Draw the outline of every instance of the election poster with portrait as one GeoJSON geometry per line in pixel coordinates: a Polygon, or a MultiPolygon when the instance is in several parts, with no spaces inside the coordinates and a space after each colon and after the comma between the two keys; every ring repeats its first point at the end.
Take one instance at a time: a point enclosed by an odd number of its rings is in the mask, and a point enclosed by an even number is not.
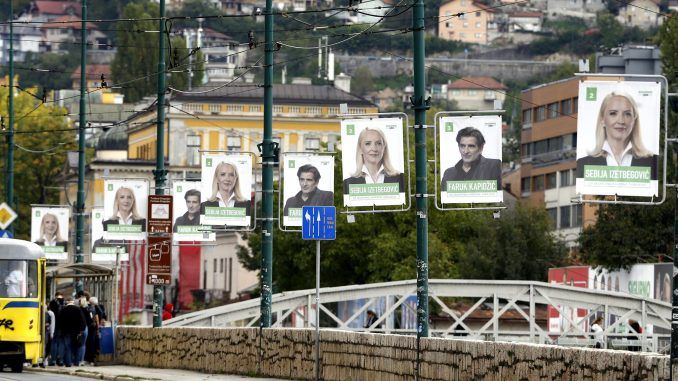
{"type": "Polygon", "coordinates": [[[439,122],[440,191],[441,203],[491,203],[503,201],[503,193],[501,184],[502,164],[502,138],[501,134],[502,122],[500,115],[483,115],[481,116],[464,116],[442,117],[439,122]]]}
{"type": "Polygon", "coordinates": [[[283,159],[283,226],[302,226],[301,212],[303,206],[334,206],[334,157],[329,155],[305,154],[284,154],[283,159]]]}
{"type": "Polygon", "coordinates": [[[659,82],[626,82],[582,81],[579,87],[577,130],[577,149],[576,194],[587,195],[658,196],[658,180],[659,142],[662,89],[659,82]]]}
{"type": "Polygon", "coordinates": [[[203,194],[200,181],[174,181],[172,186],[173,198],[173,214],[175,218],[173,222],[173,241],[215,241],[216,237],[215,233],[210,231],[212,226],[200,224],[200,206],[203,199],[203,194]]]}
{"type": "Polygon", "coordinates": [[[105,240],[103,234],[104,208],[93,208],[91,214],[91,260],[94,262],[116,262],[116,257],[119,253],[121,261],[129,261],[129,256],[127,252],[127,247],[122,240],[105,240]]]}
{"type": "Polygon", "coordinates": [[[47,259],[56,260],[68,260],[69,228],[70,208],[66,207],[60,207],[36,206],[32,207],[31,230],[31,241],[39,245],[43,250],[47,259]]]}
{"type": "Polygon", "coordinates": [[[406,204],[406,178],[404,170],[403,118],[377,118],[373,119],[346,119],[341,121],[342,157],[342,171],[344,202],[344,206],[354,207],[367,206],[400,206],[406,204]]]}
{"type": "Polygon", "coordinates": [[[104,218],[103,222],[104,238],[108,240],[142,240],[146,238],[147,210],[147,205],[149,189],[148,181],[141,179],[110,179],[104,181],[104,218]]]}
{"type": "Polygon", "coordinates": [[[201,187],[203,192],[201,207],[201,224],[216,226],[250,226],[252,207],[251,203],[252,191],[252,157],[248,154],[208,154],[203,154],[202,163],[201,187]]]}

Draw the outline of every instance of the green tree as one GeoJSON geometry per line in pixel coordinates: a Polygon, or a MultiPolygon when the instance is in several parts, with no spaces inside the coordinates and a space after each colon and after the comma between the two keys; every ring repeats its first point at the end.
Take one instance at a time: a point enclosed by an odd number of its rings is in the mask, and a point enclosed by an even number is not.
{"type": "Polygon", "coordinates": [[[668,80],[672,90],[678,89],[678,18],[673,14],[674,17],[669,17],[665,18],[664,22],[659,31],[657,40],[661,51],[661,57],[664,75],[668,80]]]}
{"type": "Polygon", "coordinates": [[[601,45],[607,48],[613,48],[618,46],[623,41],[624,28],[615,18],[612,14],[606,12],[602,12],[598,14],[596,22],[597,26],[600,30],[601,39],[600,41],[601,45]]]}
{"type": "MultiPolygon", "coordinates": [[[[65,116],[65,109],[42,103],[32,95],[38,92],[37,88],[30,88],[16,93],[14,105],[15,117],[14,192],[19,221],[15,228],[18,239],[30,239],[30,204],[59,204],[59,197],[54,188],[62,186],[57,181],[63,169],[67,151],[76,149],[75,144],[75,131],[59,131],[69,128],[65,116]]],[[[0,115],[8,116],[8,87],[0,87],[0,115]]],[[[4,176],[7,151],[7,146],[3,143],[2,154],[2,162],[3,180],[4,176]]],[[[3,201],[7,192],[3,186],[3,201]]]]}
{"type": "MultiPolygon", "coordinates": [[[[145,96],[157,93],[158,42],[157,34],[149,34],[144,32],[158,29],[158,22],[148,21],[135,21],[128,23],[128,28],[118,30],[117,41],[118,49],[111,66],[112,75],[122,87],[121,91],[125,96],[125,102],[136,102],[145,96]],[[148,36],[155,36],[153,39],[148,36]]],[[[122,17],[128,19],[133,19],[157,17],[159,13],[158,5],[147,2],[129,3],[124,9],[122,17]]]]}
{"type": "Polygon", "coordinates": [[[364,95],[374,90],[375,89],[374,85],[373,78],[371,71],[367,66],[361,66],[355,70],[352,77],[351,85],[351,92],[358,95],[364,95]]]}

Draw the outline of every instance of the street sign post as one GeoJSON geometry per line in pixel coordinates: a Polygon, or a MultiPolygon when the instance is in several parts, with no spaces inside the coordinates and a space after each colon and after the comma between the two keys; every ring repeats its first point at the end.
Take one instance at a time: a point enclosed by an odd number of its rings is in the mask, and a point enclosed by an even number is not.
{"type": "Polygon", "coordinates": [[[336,210],[334,206],[321,206],[317,207],[305,206],[302,209],[302,239],[307,240],[332,240],[336,239],[336,210]]]}
{"type": "Polygon", "coordinates": [[[336,210],[334,206],[302,206],[302,239],[307,240],[316,240],[316,295],[315,299],[316,305],[315,323],[316,333],[315,374],[316,381],[320,379],[319,374],[319,350],[320,346],[319,341],[319,318],[320,312],[319,303],[320,273],[320,240],[332,240],[336,239],[336,210]]]}
{"type": "Polygon", "coordinates": [[[13,234],[11,231],[7,230],[0,230],[0,238],[14,238],[13,234]]]}
{"type": "Polygon", "coordinates": [[[17,217],[16,213],[7,203],[3,202],[0,206],[0,229],[6,229],[17,217]]]}

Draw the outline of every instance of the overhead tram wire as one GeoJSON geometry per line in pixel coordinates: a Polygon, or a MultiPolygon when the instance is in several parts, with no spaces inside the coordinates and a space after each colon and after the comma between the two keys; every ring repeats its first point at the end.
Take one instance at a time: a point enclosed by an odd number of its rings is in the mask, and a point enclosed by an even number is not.
{"type": "MultiPolygon", "coordinates": [[[[388,16],[388,12],[386,15],[380,17],[378,21],[375,22],[365,29],[357,34],[340,41],[325,45],[325,47],[330,47],[339,45],[345,42],[355,38],[362,34],[366,33],[384,20],[388,16]]],[[[279,42],[283,46],[296,49],[309,50],[314,50],[318,48],[317,46],[309,47],[296,46],[279,42]]],[[[413,7],[413,3],[405,9],[401,14],[405,12],[409,9],[413,7]]],[[[398,6],[406,0],[399,0],[401,1],[397,4],[398,6]]],[[[393,15],[393,17],[397,15],[393,15]]]]}
{"type": "Polygon", "coordinates": [[[201,91],[185,91],[181,90],[168,86],[168,89],[177,92],[181,94],[204,94],[219,90],[220,89],[226,87],[241,78],[247,73],[251,70],[255,68],[257,63],[259,63],[265,57],[261,56],[250,68],[241,73],[225,84],[209,90],[201,91]]]}

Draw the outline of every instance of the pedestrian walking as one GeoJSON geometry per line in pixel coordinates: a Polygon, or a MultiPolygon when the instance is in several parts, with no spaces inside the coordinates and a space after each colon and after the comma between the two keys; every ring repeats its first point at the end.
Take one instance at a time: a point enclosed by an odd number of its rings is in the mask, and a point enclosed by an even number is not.
{"type": "MultiPolygon", "coordinates": [[[[367,319],[364,328],[368,329],[369,328],[375,323],[376,323],[379,317],[378,316],[373,310],[368,310],[367,313],[367,319]]],[[[381,327],[381,323],[373,327],[376,329],[380,329],[381,327]]]]}
{"type": "MultiPolygon", "coordinates": [[[[628,341],[638,342],[641,338],[640,335],[643,331],[638,321],[633,320],[629,320],[629,331],[630,335],[626,337],[628,341]]],[[[628,347],[628,351],[640,351],[641,347],[637,345],[633,345],[628,347]]]]}
{"type": "Polygon", "coordinates": [[[601,349],[605,347],[604,338],[604,331],[602,327],[603,321],[603,317],[597,317],[593,322],[591,328],[592,333],[593,331],[594,347],[601,349]]]}
{"type": "Polygon", "coordinates": [[[75,362],[77,363],[77,352],[79,347],[84,341],[84,334],[86,327],[85,317],[81,308],[77,305],[72,297],[67,297],[65,306],[60,313],[60,322],[59,326],[61,331],[62,341],[64,345],[63,350],[63,362],[66,367],[70,367],[75,362]]]}
{"type": "Polygon", "coordinates": [[[86,364],[95,365],[96,358],[99,352],[99,335],[100,319],[97,311],[98,299],[94,296],[90,296],[87,310],[92,317],[92,321],[88,328],[88,334],[86,344],[84,360],[86,364]]]}
{"type": "Polygon", "coordinates": [[[93,320],[93,315],[89,307],[88,298],[90,294],[86,293],[78,299],[79,306],[83,314],[85,321],[85,327],[82,341],[79,341],[79,346],[77,350],[77,360],[76,365],[80,366],[84,365],[85,360],[85,356],[89,334],[94,323],[93,320]]]}
{"type": "Polygon", "coordinates": [[[45,355],[43,360],[42,367],[46,367],[49,363],[50,360],[47,358],[51,357],[51,348],[53,344],[55,327],[56,322],[54,313],[48,307],[45,311],[45,355]]]}
{"type": "Polygon", "coordinates": [[[48,310],[52,311],[54,318],[52,325],[54,329],[52,344],[50,349],[50,353],[48,365],[52,366],[56,365],[63,366],[63,340],[60,327],[60,314],[64,306],[64,298],[62,292],[56,292],[54,299],[51,300],[48,305],[48,310]]]}

